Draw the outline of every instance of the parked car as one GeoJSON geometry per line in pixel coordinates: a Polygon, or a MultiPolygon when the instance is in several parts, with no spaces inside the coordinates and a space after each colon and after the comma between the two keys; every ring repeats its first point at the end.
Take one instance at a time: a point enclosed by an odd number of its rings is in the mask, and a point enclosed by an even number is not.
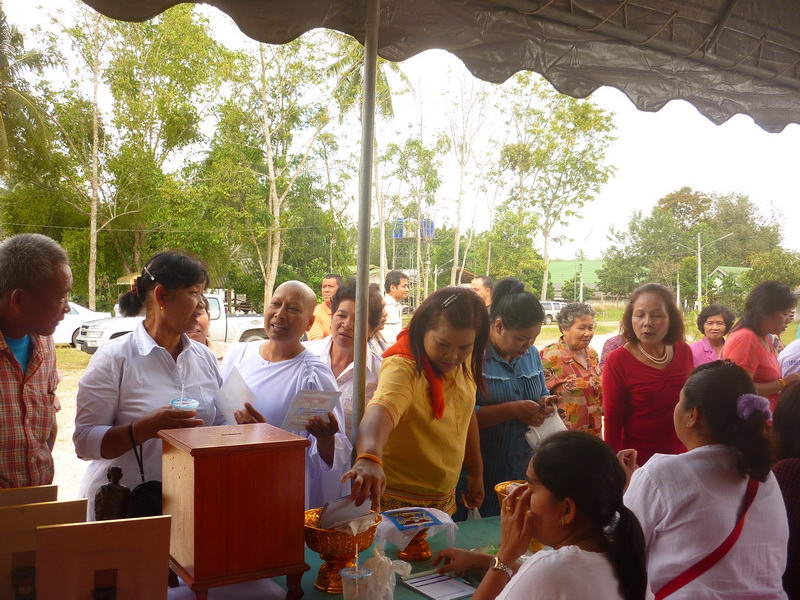
{"type": "Polygon", "coordinates": [[[565,302],[557,301],[542,301],[541,303],[545,313],[544,324],[548,325],[555,321],[557,316],[560,311],[566,304],[565,302]]]}
{"type": "MultiPolygon", "coordinates": [[[[209,333],[210,338],[214,341],[225,343],[266,339],[266,333],[263,327],[263,315],[251,314],[236,316],[226,314],[224,310],[224,298],[216,295],[206,295],[209,305],[210,326],[209,333]]],[[[108,318],[85,323],[81,328],[76,340],[77,348],[92,355],[100,347],[110,340],[121,336],[133,331],[144,318],[144,316],[108,318]]]]}
{"type": "Polygon", "coordinates": [[[59,344],[71,344],[74,346],[81,327],[85,323],[89,321],[110,317],[111,313],[94,311],[75,303],[69,302],[69,312],[65,314],[62,320],[56,328],[53,334],[54,343],[59,344]]]}

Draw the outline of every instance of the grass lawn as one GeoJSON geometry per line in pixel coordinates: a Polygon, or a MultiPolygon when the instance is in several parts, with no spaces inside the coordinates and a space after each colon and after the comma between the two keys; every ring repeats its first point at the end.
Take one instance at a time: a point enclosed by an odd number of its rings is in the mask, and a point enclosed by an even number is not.
{"type": "Polygon", "coordinates": [[[76,349],[68,345],[58,345],[56,349],[57,365],[59,370],[84,370],[89,362],[91,355],[76,349]]]}

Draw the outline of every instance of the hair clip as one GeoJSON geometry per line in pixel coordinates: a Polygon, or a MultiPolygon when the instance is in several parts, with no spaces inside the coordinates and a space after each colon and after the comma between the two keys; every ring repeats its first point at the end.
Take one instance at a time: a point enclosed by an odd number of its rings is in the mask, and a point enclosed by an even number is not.
{"type": "Polygon", "coordinates": [[[737,415],[743,420],[747,420],[753,412],[761,412],[764,416],[766,420],[770,420],[772,416],[768,399],[760,395],[747,393],[742,395],[737,398],[737,415]]]}
{"type": "Polygon", "coordinates": [[[514,286],[511,290],[512,293],[521,293],[525,291],[525,285],[523,282],[519,281],[514,286]]]}
{"type": "Polygon", "coordinates": [[[458,299],[458,295],[456,294],[452,294],[442,302],[441,307],[442,309],[446,308],[451,304],[458,299]]]}
{"type": "Polygon", "coordinates": [[[148,266],[144,266],[143,271],[150,277],[151,281],[156,281],[155,277],[152,274],[149,270],[148,266]]]}

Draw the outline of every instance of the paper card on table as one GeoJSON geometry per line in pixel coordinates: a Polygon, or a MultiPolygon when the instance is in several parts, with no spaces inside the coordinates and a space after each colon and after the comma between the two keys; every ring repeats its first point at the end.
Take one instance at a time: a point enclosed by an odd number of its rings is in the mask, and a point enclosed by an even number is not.
{"type": "Polygon", "coordinates": [[[218,393],[216,402],[218,409],[222,411],[227,424],[236,424],[235,411],[243,409],[246,402],[250,402],[251,406],[255,404],[255,397],[239,371],[236,367],[233,367],[227,378],[218,393]]]}
{"type": "Polygon", "coordinates": [[[443,575],[436,573],[426,572],[415,574],[400,581],[406,585],[428,598],[436,600],[458,600],[471,597],[475,593],[476,589],[464,581],[449,575],[443,575]]]}
{"type": "Polygon", "coordinates": [[[301,390],[295,395],[281,428],[287,431],[304,431],[312,418],[319,417],[326,421],[328,412],[332,411],[340,395],[340,392],[301,390]]]}
{"type": "Polygon", "coordinates": [[[438,518],[430,512],[422,508],[403,508],[386,511],[382,514],[400,531],[405,531],[413,529],[421,529],[443,524],[438,518]]]}

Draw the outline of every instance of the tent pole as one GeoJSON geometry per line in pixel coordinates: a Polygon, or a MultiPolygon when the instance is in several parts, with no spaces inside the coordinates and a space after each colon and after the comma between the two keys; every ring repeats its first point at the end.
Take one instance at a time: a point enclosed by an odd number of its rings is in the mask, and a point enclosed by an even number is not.
{"type": "Polygon", "coordinates": [[[363,85],[361,152],[359,175],[358,242],[357,253],[356,315],[354,349],[354,369],[352,423],[352,431],[348,433],[355,449],[358,427],[364,411],[368,325],[368,305],[370,254],[370,247],[372,168],[376,91],[377,49],[378,44],[380,0],[366,0],[367,11],[365,25],[365,51],[363,85]]]}

